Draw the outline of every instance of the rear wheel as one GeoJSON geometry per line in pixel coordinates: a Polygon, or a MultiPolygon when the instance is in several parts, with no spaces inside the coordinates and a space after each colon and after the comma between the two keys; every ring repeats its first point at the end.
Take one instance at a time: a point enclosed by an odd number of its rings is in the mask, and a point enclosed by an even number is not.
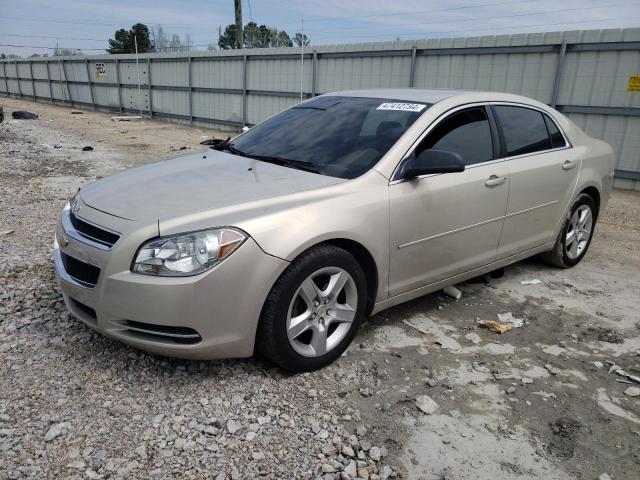
{"type": "Polygon", "coordinates": [[[588,249],[593,235],[596,218],[595,202],[591,196],[583,193],[578,196],[557,238],[553,250],[542,255],[542,258],[550,264],[563,268],[569,268],[574,266],[581,261],[588,249]]]}
{"type": "Polygon", "coordinates": [[[355,335],[364,315],[367,295],[364,272],[353,256],[343,249],[330,245],[324,245],[305,252],[290,265],[272,288],[264,307],[257,336],[257,351],[286,370],[297,372],[314,370],[330,363],[343,353],[355,335]]]}

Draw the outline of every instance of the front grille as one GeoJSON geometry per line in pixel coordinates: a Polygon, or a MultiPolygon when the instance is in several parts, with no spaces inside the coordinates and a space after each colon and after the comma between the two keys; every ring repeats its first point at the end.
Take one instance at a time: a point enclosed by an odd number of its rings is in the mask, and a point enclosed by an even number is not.
{"type": "Polygon", "coordinates": [[[94,266],[81,261],[60,251],[62,263],[67,274],[77,282],[86,287],[93,288],[97,283],[100,272],[100,268],[94,266]]]}
{"type": "Polygon", "coordinates": [[[87,239],[110,248],[118,241],[119,235],[115,233],[108,231],[82,220],[74,215],[73,212],[69,212],[69,218],[71,223],[76,231],[81,235],[87,239]]]}
{"type": "Polygon", "coordinates": [[[127,335],[133,338],[149,341],[190,345],[200,342],[202,339],[199,333],[195,330],[188,327],[159,325],[130,320],[126,320],[119,323],[127,329],[127,335]]]}

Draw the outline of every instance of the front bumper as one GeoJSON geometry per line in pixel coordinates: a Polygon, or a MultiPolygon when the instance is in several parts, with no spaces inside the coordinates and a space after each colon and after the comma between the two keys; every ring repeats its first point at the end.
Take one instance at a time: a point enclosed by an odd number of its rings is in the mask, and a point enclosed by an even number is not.
{"type": "MultiPolygon", "coordinates": [[[[114,218],[119,225],[108,225],[121,232],[130,229],[130,234],[124,234],[111,250],[99,249],[67,234],[63,228],[64,217],[57,227],[54,245],[54,261],[65,303],[71,313],[93,329],[107,336],[147,351],[164,355],[196,359],[232,358],[252,356],[258,321],[262,307],[272,285],[288,264],[284,260],[265,254],[251,237],[228,258],[205,273],[191,277],[158,277],[133,273],[129,268],[139,244],[158,234],[153,232],[154,226],[133,228],[114,218]],[[63,256],[67,259],[71,257],[95,266],[100,269],[98,280],[93,288],[80,283],[66,271],[63,256]]],[[[108,221],[104,213],[85,207],[82,214],[98,225],[108,221]]]]}

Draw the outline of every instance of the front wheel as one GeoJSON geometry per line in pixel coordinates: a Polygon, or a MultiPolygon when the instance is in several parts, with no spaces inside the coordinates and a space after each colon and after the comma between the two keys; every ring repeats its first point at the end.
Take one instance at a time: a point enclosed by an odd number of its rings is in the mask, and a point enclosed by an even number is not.
{"type": "Polygon", "coordinates": [[[314,370],[329,364],[344,352],[353,339],[364,316],[367,294],[364,272],[353,256],[343,249],[330,245],[323,245],[305,252],[292,263],[277,281],[270,292],[262,312],[256,343],[258,352],[286,370],[297,372],[314,370]]]}
{"type": "Polygon", "coordinates": [[[552,250],[542,255],[542,258],[549,263],[560,268],[569,268],[574,266],[582,260],[586,253],[590,244],[594,230],[596,218],[595,202],[591,196],[586,194],[580,194],[577,198],[570,211],[570,214],[565,221],[554,246],[552,250]]]}

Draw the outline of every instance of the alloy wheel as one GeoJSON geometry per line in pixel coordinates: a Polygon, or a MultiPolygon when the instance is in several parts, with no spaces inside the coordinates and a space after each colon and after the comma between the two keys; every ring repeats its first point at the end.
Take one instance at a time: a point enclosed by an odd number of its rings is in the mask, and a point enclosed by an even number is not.
{"type": "Polygon", "coordinates": [[[587,247],[592,233],[593,223],[593,215],[590,206],[582,204],[576,209],[571,218],[565,239],[565,250],[569,259],[574,260],[582,255],[587,247]]]}
{"type": "Polygon", "coordinates": [[[291,346],[298,354],[308,357],[319,357],[334,349],[347,335],[355,319],[358,302],[358,294],[355,281],[347,271],[338,267],[327,267],[318,270],[307,277],[301,284],[296,291],[289,306],[286,325],[287,335],[291,346]]]}

